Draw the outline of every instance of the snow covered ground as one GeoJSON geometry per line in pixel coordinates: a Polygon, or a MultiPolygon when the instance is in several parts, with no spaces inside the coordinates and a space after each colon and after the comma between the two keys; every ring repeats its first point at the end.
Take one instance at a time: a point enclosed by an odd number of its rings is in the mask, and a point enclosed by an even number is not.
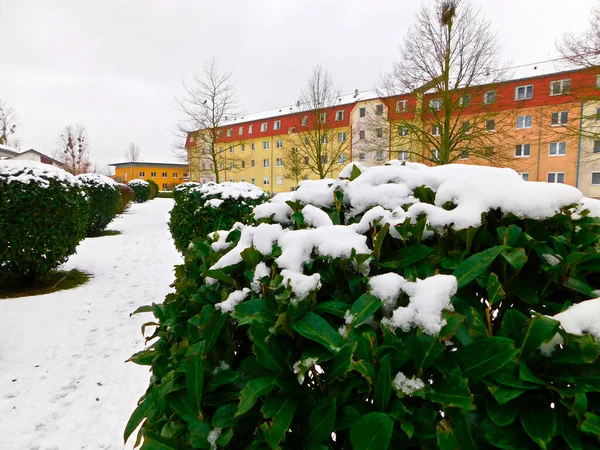
{"type": "MultiPolygon", "coordinates": [[[[148,369],[124,361],[145,345],[140,330],[141,324],[153,317],[149,314],[129,316],[138,306],[163,300],[174,278],[173,266],[182,261],[172,242],[166,222],[173,203],[171,199],[155,199],[145,204],[135,204],[122,216],[117,219],[107,228],[120,231],[121,235],[86,239],[66,264],[65,269],[77,268],[93,275],[93,279],[79,288],[36,297],[0,300],[0,450],[122,449],[124,427],[139,398],[148,386],[149,374],[148,369]]],[[[132,448],[133,436],[126,448],[132,448]]]]}

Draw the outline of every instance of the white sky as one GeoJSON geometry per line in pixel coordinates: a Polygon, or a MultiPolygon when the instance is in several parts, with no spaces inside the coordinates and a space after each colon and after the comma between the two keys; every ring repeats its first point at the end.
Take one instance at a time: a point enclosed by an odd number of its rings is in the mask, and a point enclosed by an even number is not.
{"type": "MultiPolygon", "coordinates": [[[[194,71],[200,71],[205,60],[213,56],[221,68],[233,71],[238,94],[246,113],[293,104],[315,64],[321,63],[328,69],[343,93],[371,89],[381,72],[388,70],[398,55],[397,47],[421,3],[410,0],[120,0],[0,0],[0,97],[16,109],[20,119],[18,134],[23,149],[31,148],[52,155],[60,132],[65,125],[79,123],[87,127],[90,138],[92,160],[102,165],[121,160],[130,142],[140,145],[142,159],[173,159],[171,151],[175,139],[172,131],[179,116],[174,98],[182,94],[182,80],[188,80],[194,71]]],[[[556,58],[555,42],[564,32],[586,29],[592,0],[547,0],[472,0],[491,21],[507,59],[516,65],[556,58]]]]}

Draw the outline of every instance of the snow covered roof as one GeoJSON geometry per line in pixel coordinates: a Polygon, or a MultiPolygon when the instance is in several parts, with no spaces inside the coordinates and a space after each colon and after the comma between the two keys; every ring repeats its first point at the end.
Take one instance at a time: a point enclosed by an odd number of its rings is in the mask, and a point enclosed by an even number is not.
{"type": "Polygon", "coordinates": [[[19,150],[13,147],[12,147],[5,145],[0,144],[0,154],[7,154],[10,156],[16,156],[19,152],[19,150]]]}

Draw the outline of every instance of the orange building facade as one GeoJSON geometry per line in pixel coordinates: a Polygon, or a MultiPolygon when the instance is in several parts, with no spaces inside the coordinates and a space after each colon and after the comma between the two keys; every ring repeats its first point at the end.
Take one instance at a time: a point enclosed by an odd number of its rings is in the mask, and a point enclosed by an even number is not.
{"type": "Polygon", "coordinates": [[[133,162],[125,162],[108,164],[116,169],[113,177],[116,181],[125,184],[134,179],[152,180],[157,183],[160,190],[172,190],[178,185],[185,182],[190,181],[189,174],[188,164],[171,162],[144,162],[137,161],[133,162]]]}

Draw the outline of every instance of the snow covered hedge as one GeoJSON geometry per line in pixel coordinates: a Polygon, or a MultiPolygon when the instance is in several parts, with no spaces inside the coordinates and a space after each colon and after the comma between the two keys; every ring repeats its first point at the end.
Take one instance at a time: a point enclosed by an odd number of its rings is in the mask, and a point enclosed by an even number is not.
{"type": "Polygon", "coordinates": [[[91,173],[87,174],[76,175],[85,187],[89,201],[90,209],[87,231],[87,236],[96,236],[105,229],[108,225],[116,216],[118,212],[121,198],[121,192],[116,182],[110,178],[100,174],[91,173]]]}
{"type": "Polygon", "coordinates": [[[228,229],[236,222],[247,222],[254,206],[265,202],[269,196],[261,189],[251,184],[242,182],[234,183],[230,182],[201,184],[193,182],[178,185],[173,192],[175,203],[170,216],[169,227],[177,249],[181,252],[185,252],[194,238],[198,237],[205,238],[208,233],[224,228],[228,229]]]}
{"type": "Polygon", "coordinates": [[[416,164],[367,168],[349,165],[337,180],[303,182],[297,192],[278,196],[255,209],[256,226],[234,225],[233,229],[212,234],[208,242],[194,241],[176,273],[175,291],[161,303],[139,309],[153,312],[158,324],[147,348],[130,359],[151,368],[152,381],[125,429],[126,439],[140,423],[145,445],[164,448],[333,449],[440,449],[528,448],[577,449],[600,448],[600,302],[596,288],[600,287],[598,245],[600,233],[599,204],[566,185],[526,182],[511,170],[456,165],[430,168],[416,164]]]}
{"type": "Polygon", "coordinates": [[[49,165],[30,161],[9,160],[0,162],[0,283],[11,282],[20,282],[35,283],[66,260],[75,250],[80,241],[85,237],[88,220],[89,208],[84,187],[79,180],[65,171],[49,165]]]}
{"type": "Polygon", "coordinates": [[[129,206],[131,202],[133,202],[135,197],[135,193],[132,188],[125,184],[117,183],[117,186],[120,192],[120,201],[118,210],[118,214],[122,214],[129,206]]]}
{"type": "Polygon", "coordinates": [[[141,203],[145,202],[149,200],[151,195],[151,189],[149,184],[147,181],[140,179],[135,179],[130,181],[127,185],[132,188],[135,194],[134,198],[134,202],[141,203]]]}

